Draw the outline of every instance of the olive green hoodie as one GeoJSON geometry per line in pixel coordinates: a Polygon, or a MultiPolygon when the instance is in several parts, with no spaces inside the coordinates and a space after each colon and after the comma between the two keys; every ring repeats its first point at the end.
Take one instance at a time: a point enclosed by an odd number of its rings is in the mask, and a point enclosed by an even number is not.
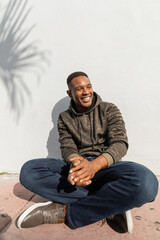
{"type": "Polygon", "coordinates": [[[126,154],[128,147],[128,141],[126,133],[125,124],[122,118],[121,114],[119,110],[114,104],[102,101],[99,95],[94,92],[94,100],[91,105],[85,113],[78,112],[74,103],[73,100],[71,100],[69,109],[64,112],[60,113],[58,121],[59,140],[62,154],[63,161],[69,162],[70,157],[79,156],[96,156],[103,155],[107,160],[109,165],[121,160],[122,157],[126,154]]]}

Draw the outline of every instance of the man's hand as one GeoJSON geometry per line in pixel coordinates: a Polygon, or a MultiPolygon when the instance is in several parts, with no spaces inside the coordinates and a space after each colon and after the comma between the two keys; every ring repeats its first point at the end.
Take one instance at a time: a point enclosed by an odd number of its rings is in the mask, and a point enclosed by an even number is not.
{"type": "Polygon", "coordinates": [[[82,157],[78,156],[76,157],[72,157],[74,158],[70,159],[71,165],[70,164],[70,169],[68,177],[68,181],[73,185],[80,186],[85,186],[91,184],[91,180],[90,179],[84,180],[84,178],[82,182],[82,178],[80,182],[79,177],[77,180],[77,175],[79,170],[75,170],[76,166],[77,168],[79,164],[84,160],[86,160],[88,162],[87,160],[82,157]],[[74,168],[74,172],[70,172],[72,168],[73,170],[74,168]],[[76,178],[76,182],[75,180],[76,178]]]}
{"type": "Polygon", "coordinates": [[[76,182],[80,181],[81,182],[91,180],[94,176],[96,172],[96,167],[94,163],[94,161],[88,161],[88,160],[83,158],[80,163],[76,166],[72,167],[69,172],[70,173],[72,174],[70,175],[74,175],[74,181],[76,182]]]}
{"type": "Polygon", "coordinates": [[[85,186],[91,184],[91,179],[94,177],[95,173],[104,168],[108,166],[108,162],[103,155],[101,155],[91,161],[88,161],[88,160],[84,158],[79,156],[74,158],[70,159],[71,165],[70,172],[69,170],[68,180],[72,185],[81,186],[85,186]]]}
{"type": "MultiPolygon", "coordinates": [[[[81,161],[81,157],[77,156],[78,157],[74,157],[69,160],[71,164],[70,165],[70,171],[71,169],[71,168],[76,167],[81,161]]],[[[72,174],[69,174],[67,180],[73,185],[75,185],[74,176],[74,174],[70,175],[72,174]]]]}
{"type": "Polygon", "coordinates": [[[76,157],[76,159],[74,158],[69,160],[73,163],[71,163],[71,168],[69,172],[68,178],[69,182],[73,185],[76,184],[78,186],[85,186],[91,184],[91,180],[94,176],[96,172],[96,167],[94,163],[94,162],[91,161],[91,162],[81,157],[76,157]]]}

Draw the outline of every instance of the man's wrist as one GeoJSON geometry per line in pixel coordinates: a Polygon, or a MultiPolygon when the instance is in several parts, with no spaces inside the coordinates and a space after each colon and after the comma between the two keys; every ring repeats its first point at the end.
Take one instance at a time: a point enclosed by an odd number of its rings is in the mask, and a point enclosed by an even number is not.
{"type": "Polygon", "coordinates": [[[108,162],[108,166],[112,165],[114,162],[114,160],[112,156],[110,155],[112,154],[107,153],[103,153],[102,156],[105,157],[106,161],[108,162]]]}
{"type": "Polygon", "coordinates": [[[99,156],[93,160],[92,160],[91,164],[92,163],[95,170],[97,172],[102,169],[108,166],[108,162],[104,156],[102,155],[99,156]]]}
{"type": "Polygon", "coordinates": [[[70,162],[70,158],[71,159],[75,157],[79,157],[81,156],[75,153],[72,153],[74,154],[70,154],[67,158],[67,161],[70,162]]]}

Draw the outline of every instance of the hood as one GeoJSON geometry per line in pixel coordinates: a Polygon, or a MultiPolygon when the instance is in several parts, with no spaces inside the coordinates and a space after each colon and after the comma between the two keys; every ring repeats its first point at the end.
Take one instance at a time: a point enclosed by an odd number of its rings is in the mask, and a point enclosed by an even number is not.
{"type": "MultiPolygon", "coordinates": [[[[90,107],[89,106],[86,112],[85,110],[85,114],[89,113],[95,109],[102,101],[101,97],[95,92],[93,92],[93,98],[92,103],[90,107]]],[[[77,109],[75,104],[73,100],[71,98],[69,110],[73,112],[75,115],[79,116],[84,114],[84,112],[79,112],[77,109]]]]}

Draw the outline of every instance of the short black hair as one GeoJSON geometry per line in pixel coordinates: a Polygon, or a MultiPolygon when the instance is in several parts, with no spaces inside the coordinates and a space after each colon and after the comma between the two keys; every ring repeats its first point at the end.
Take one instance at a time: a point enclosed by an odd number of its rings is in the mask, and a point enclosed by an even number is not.
{"type": "Polygon", "coordinates": [[[68,87],[73,78],[80,76],[84,76],[88,78],[88,75],[86,73],[79,71],[75,71],[77,72],[74,72],[68,76],[67,81],[67,83],[68,87]]]}

